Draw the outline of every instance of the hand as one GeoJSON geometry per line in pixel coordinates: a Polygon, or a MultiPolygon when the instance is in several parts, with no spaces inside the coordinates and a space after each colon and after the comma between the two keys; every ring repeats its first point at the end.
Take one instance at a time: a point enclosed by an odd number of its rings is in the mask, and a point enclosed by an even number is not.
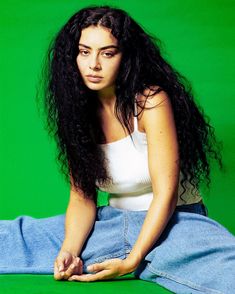
{"type": "Polygon", "coordinates": [[[114,278],[119,276],[124,275],[133,271],[133,269],[128,261],[116,258],[114,259],[110,259],[105,261],[101,263],[94,264],[87,267],[88,271],[90,272],[94,272],[94,274],[83,274],[73,275],[67,280],[71,281],[82,281],[87,282],[101,280],[105,280],[114,278]]]}
{"type": "Polygon", "coordinates": [[[82,260],[78,257],[74,255],[73,256],[70,252],[62,250],[63,251],[60,251],[55,261],[54,266],[54,278],[55,280],[68,279],[71,275],[76,274],[80,275],[81,273],[82,275],[83,264],[82,260]]]}

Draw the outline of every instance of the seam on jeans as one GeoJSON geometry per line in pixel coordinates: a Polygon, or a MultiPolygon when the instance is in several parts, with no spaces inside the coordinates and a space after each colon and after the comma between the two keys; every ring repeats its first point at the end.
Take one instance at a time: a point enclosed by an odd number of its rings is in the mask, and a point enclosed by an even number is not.
{"type": "Polygon", "coordinates": [[[128,226],[128,219],[127,212],[125,209],[124,214],[124,242],[125,258],[126,258],[128,253],[130,253],[131,249],[127,240],[128,226]]]}
{"type": "Polygon", "coordinates": [[[151,272],[161,277],[164,277],[179,283],[183,285],[189,286],[190,287],[196,290],[203,291],[208,294],[224,294],[223,292],[209,288],[199,285],[187,280],[184,280],[178,277],[171,275],[167,273],[156,270],[150,265],[147,265],[146,268],[151,272]]]}

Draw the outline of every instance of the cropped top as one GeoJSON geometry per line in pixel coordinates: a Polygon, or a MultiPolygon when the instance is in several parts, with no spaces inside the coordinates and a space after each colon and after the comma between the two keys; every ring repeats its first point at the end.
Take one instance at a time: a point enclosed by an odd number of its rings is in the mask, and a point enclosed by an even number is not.
{"type": "MultiPolygon", "coordinates": [[[[134,115],[134,130],[131,135],[132,135],[133,143],[129,135],[119,140],[109,143],[99,145],[105,153],[106,162],[106,166],[108,173],[111,177],[112,183],[100,185],[97,183],[100,191],[104,191],[109,193],[109,205],[117,208],[131,210],[148,210],[153,197],[153,193],[150,175],[148,168],[147,140],[146,133],[139,131],[137,117],[134,115]]],[[[178,199],[177,206],[182,205],[196,203],[202,199],[197,189],[193,187],[187,180],[184,184],[186,189],[185,193],[180,197],[181,194],[184,190],[179,182],[178,190],[178,199]]],[[[182,174],[180,171],[179,181],[182,179],[182,174]]]]}

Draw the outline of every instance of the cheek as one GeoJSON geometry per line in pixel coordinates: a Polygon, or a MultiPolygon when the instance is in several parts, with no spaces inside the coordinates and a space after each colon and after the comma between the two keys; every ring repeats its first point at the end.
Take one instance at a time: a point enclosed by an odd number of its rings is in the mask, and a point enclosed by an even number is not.
{"type": "Polygon", "coordinates": [[[119,68],[120,66],[120,62],[115,62],[117,63],[113,64],[112,69],[111,67],[112,76],[116,76],[118,73],[119,68]]]}
{"type": "Polygon", "coordinates": [[[76,63],[78,68],[81,73],[83,73],[84,69],[84,65],[80,58],[78,56],[76,59],[76,63]]]}

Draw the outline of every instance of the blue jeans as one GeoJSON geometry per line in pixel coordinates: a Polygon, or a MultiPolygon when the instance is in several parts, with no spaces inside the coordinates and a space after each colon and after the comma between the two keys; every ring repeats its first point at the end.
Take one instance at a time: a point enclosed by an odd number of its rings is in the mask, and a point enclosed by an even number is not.
{"type": "MultiPolygon", "coordinates": [[[[200,203],[177,207],[163,233],[133,273],[137,278],[156,283],[176,293],[224,293],[235,293],[235,237],[224,227],[207,216],[207,208],[200,203]]],[[[20,216],[13,220],[6,220],[0,221],[0,273],[20,273],[43,274],[52,274],[54,262],[64,239],[64,228],[65,214],[46,218],[33,218],[29,216],[20,216]]],[[[102,206],[97,209],[96,220],[93,228],[84,245],[80,256],[84,262],[83,271],[87,273],[87,266],[94,263],[101,262],[107,259],[116,258],[126,259],[137,239],[146,215],[147,211],[132,211],[114,208],[110,206],[102,206]]]]}

